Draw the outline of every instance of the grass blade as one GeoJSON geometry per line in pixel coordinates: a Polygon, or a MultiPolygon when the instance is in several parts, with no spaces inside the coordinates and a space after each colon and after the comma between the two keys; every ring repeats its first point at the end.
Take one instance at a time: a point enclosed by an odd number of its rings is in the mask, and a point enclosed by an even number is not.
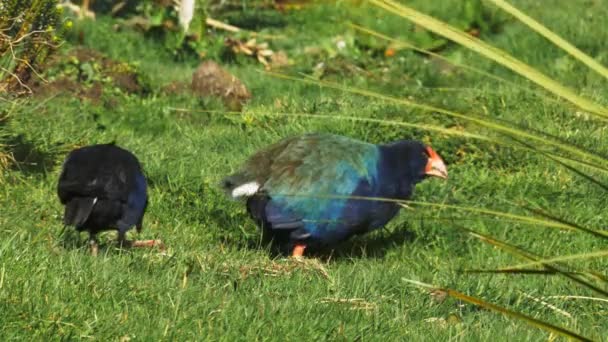
{"type": "Polygon", "coordinates": [[[355,24],[350,23],[349,26],[361,32],[371,35],[375,37],[395,43],[400,44],[420,53],[436,58],[453,66],[459,68],[484,76],[499,82],[505,83],[522,90],[536,95],[550,102],[557,102],[562,103],[561,98],[551,98],[541,92],[511,81],[478,68],[464,64],[455,62],[448,58],[440,54],[424,49],[415,46],[409,42],[400,39],[396,39],[383,34],[368,28],[363,27],[355,24]]]}
{"type": "Polygon", "coordinates": [[[413,204],[423,206],[427,206],[454,209],[472,212],[515,220],[517,220],[521,223],[525,223],[539,225],[547,227],[571,230],[576,230],[591,234],[597,237],[608,238],[608,232],[601,231],[583,227],[567,222],[558,221],[552,218],[549,220],[544,220],[539,218],[513,214],[482,208],[461,206],[448,204],[424,202],[412,201],[402,201],[408,204],[413,204]]]}
{"type": "MultiPolygon", "coordinates": [[[[599,180],[591,175],[585,173],[579,169],[572,166],[568,164],[564,160],[560,160],[560,158],[554,156],[534,147],[534,146],[514,138],[511,138],[520,144],[530,149],[542,154],[549,159],[560,165],[570,171],[574,173],[588,181],[598,186],[604,190],[608,192],[608,185],[599,180]]],[[[579,164],[584,164],[582,163],[579,162],[579,164]]]]}
{"type": "MultiPolygon", "coordinates": [[[[608,232],[596,231],[588,228],[580,229],[579,227],[551,220],[545,220],[540,218],[520,215],[488,209],[482,208],[454,205],[441,203],[423,202],[380,197],[374,197],[347,195],[321,194],[317,193],[313,194],[303,193],[278,193],[274,196],[294,197],[324,199],[344,199],[368,201],[375,201],[395,203],[404,208],[411,209],[410,204],[414,205],[432,207],[442,209],[452,209],[505,218],[520,223],[567,230],[579,231],[603,237],[608,238],[608,232]]],[[[528,260],[536,261],[535,257],[528,260]]],[[[466,228],[460,228],[468,231],[466,228]]]]}
{"type": "MultiPolygon", "coordinates": [[[[439,132],[439,133],[484,141],[516,149],[528,151],[536,153],[542,153],[560,163],[564,163],[569,162],[581,165],[599,172],[608,173],[608,168],[604,168],[600,166],[579,160],[557,155],[540,149],[527,144],[522,144],[520,141],[510,137],[508,139],[517,141],[517,143],[479,134],[466,132],[445,127],[392,120],[364,117],[347,116],[334,113],[315,114],[309,113],[279,112],[270,113],[266,112],[254,113],[258,116],[270,116],[274,115],[279,116],[298,117],[328,120],[356,121],[363,122],[375,123],[383,125],[390,125],[414,128],[426,131],[439,132]]],[[[243,116],[243,113],[238,111],[208,110],[186,108],[166,107],[167,110],[186,113],[191,112],[225,115],[243,116]]]]}
{"type": "Polygon", "coordinates": [[[542,298],[545,299],[568,299],[566,300],[574,299],[578,299],[594,301],[603,302],[608,303],[608,300],[601,298],[592,297],[584,296],[564,295],[560,295],[562,296],[547,296],[542,298]]]}
{"type": "Polygon", "coordinates": [[[509,270],[522,269],[527,267],[536,266],[541,266],[546,263],[547,263],[576,260],[585,259],[605,257],[608,256],[608,250],[604,250],[600,251],[561,256],[550,258],[542,259],[532,262],[499,268],[499,270],[509,270]]]}
{"type": "Polygon", "coordinates": [[[561,336],[574,339],[578,341],[592,341],[592,340],[571,331],[537,319],[529,316],[506,308],[483,300],[475,297],[470,296],[449,288],[442,288],[425,283],[405,278],[401,278],[404,281],[417,286],[435,290],[439,290],[444,292],[451,297],[455,298],[491,311],[497,312],[513,318],[521,320],[533,326],[561,336]]]}
{"type": "Polygon", "coordinates": [[[462,270],[460,271],[465,273],[492,274],[518,274],[545,275],[562,275],[559,273],[566,273],[572,275],[582,276],[592,281],[596,281],[601,282],[608,283],[608,278],[605,276],[595,271],[589,270],[571,271],[567,271],[559,272],[550,270],[542,269],[530,269],[524,268],[522,269],[472,269],[462,270]]]}
{"type": "MultiPolygon", "coordinates": [[[[552,275],[559,275],[560,272],[550,270],[521,268],[522,269],[472,269],[460,270],[461,272],[468,273],[476,273],[481,274],[485,273],[494,274],[529,274],[552,275]]],[[[582,271],[564,271],[563,273],[586,276],[591,277],[597,280],[607,282],[608,280],[607,278],[597,274],[596,272],[584,270],[582,271]]]]}
{"type": "Polygon", "coordinates": [[[547,39],[560,48],[564,50],[590,68],[602,76],[608,79],[608,69],[599,63],[594,59],[580,50],[570,43],[540,23],[519,10],[514,6],[503,0],[487,0],[516,18],[521,22],[547,39]]]}
{"type": "Polygon", "coordinates": [[[608,232],[589,228],[583,227],[577,224],[558,217],[538,208],[533,208],[526,206],[522,206],[522,208],[542,217],[544,217],[555,222],[566,225],[575,229],[583,231],[599,237],[605,238],[608,237],[608,232]]]}
{"type": "MultiPolygon", "coordinates": [[[[482,241],[499,248],[509,253],[524,259],[535,262],[541,260],[541,257],[535,255],[530,252],[526,251],[521,248],[480,233],[471,230],[463,227],[456,226],[457,228],[482,241]]],[[[608,291],[605,290],[593,284],[592,284],[578,276],[569,272],[561,270],[557,265],[548,263],[542,263],[542,266],[551,271],[556,272],[565,277],[605,297],[608,297],[608,291]]]]}
{"type": "MultiPolygon", "coordinates": [[[[495,139],[486,136],[438,126],[383,119],[364,117],[349,116],[332,113],[324,114],[275,112],[273,113],[262,112],[254,114],[257,116],[272,116],[270,115],[321,119],[326,120],[334,120],[351,121],[375,123],[379,124],[415,128],[426,131],[432,131],[444,134],[457,136],[491,142],[495,142],[495,139]]],[[[182,108],[169,107],[166,109],[181,112],[195,112],[215,114],[243,116],[242,112],[235,111],[209,110],[205,110],[182,108]]]]}
{"type": "Polygon", "coordinates": [[[409,20],[426,29],[440,35],[461,45],[508,68],[542,87],[555,94],[567,100],[583,110],[595,114],[595,116],[603,120],[608,119],[608,108],[604,107],[578,95],[572,90],[564,86],[538,71],[529,65],[522,62],[506,52],[488,44],[470,35],[465,33],[446,23],[408,7],[390,0],[370,0],[371,3],[387,11],[395,14],[409,20]]]}
{"type": "Polygon", "coordinates": [[[608,165],[606,159],[600,156],[590,153],[579,148],[550,139],[548,137],[535,135],[520,129],[510,127],[488,120],[471,115],[464,114],[433,106],[414,102],[405,99],[401,99],[368,90],[340,85],[332,82],[320,81],[312,79],[294,77],[278,73],[266,72],[269,76],[312,84],[319,86],[352,93],[384,100],[422,110],[430,112],[434,112],[461,119],[477,125],[503,134],[507,136],[515,136],[520,138],[529,139],[539,144],[547,145],[578,156],[585,161],[593,160],[593,163],[604,167],[608,165]]]}

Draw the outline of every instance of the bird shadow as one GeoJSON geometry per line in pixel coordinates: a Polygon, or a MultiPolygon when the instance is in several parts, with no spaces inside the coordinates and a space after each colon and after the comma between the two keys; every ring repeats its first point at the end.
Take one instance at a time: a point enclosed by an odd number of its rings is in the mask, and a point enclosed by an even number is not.
{"type": "MultiPolygon", "coordinates": [[[[68,226],[64,226],[58,237],[59,244],[63,249],[68,250],[81,250],[88,253],[90,252],[88,241],[88,233],[85,233],[86,237],[83,238],[83,233],[76,230],[68,226]]],[[[108,248],[105,243],[99,243],[100,252],[108,248]]]]}
{"type": "MultiPolygon", "coordinates": [[[[384,229],[374,233],[355,237],[333,248],[327,247],[323,247],[311,249],[307,249],[305,255],[312,258],[317,258],[322,260],[351,259],[382,258],[390,251],[410,242],[414,241],[416,237],[415,233],[403,226],[390,230],[384,229]]],[[[258,250],[265,249],[272,258],[277,258],[288,257],[291,251],[276,245],[269,241],[259,237],[247,239],[244,244],[238,243],[239,247],[244,247],[251,250],[258,250]]]]}
{"type": "MultiPolygon", "coordinates": [[[[80,232],[70,227],[65,226],[63,230],[59,234],[58,238],[59,244],[63,249],[70,251],[80,251],[86,254],[91,254],[91,250],[89,244],[88,233],[84,232],[80,232]]],[[[98,241],[99,255],[114,254],[121,254],[130,253],[134,250],[132,248],[120,246],[119,242],[115,238],[105,237],[98,241]]],[[[116,234],[109,231],[100,233],[101,234],[116,234]]]]}
{"type": "Polygon", "coordinates": [[[312,251],[309,255],[329,260],[342,259],[365,259],[384,258],[387,253],[391,251],[415,240],[417,235],[405,226],[401,226],[391,230],[383,229],[368,235],[357,236],[331,249],[320,249],[316,251],[312,251]]]}
{"type": "Polygon", "coordinates": [[[84,241],[81,237],[81,233],[67,226],[63,226],[63,229],[59,232],[57,241],[58,240],[62,248],[71,250],[72,249],[81,249],[84,245],[84,241]]]}
{"type": "Polygon", "coordinates": [[[18,135],[13,137],[12,137],[5,143],[14,160],[13,168],[27,174],[37,174],[44,173],[51,169],[54,165],[56,156],[52,153],[46,152],[41,149],[34,143],[28,140],[22,135],[18,135]]]}

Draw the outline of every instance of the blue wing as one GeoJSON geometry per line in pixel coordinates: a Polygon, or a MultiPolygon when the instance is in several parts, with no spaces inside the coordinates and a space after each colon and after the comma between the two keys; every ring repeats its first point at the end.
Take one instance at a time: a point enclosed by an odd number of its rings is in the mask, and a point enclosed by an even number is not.
{"type": "Polygon", "coordinates": [[[378,152],[375,146],[359,154],[354,164],[351,159],[334,163],[333,170],[319,169],[318,174],[311,174],[311,170],[300,170],[296,168],[294,172],[296,176],[302,172],[308,172],[306,179],[312,180],[287,183],[279,183],[272,179],[264,187],[270,199],[264,210],[265,218],[271,228],[275,231],[289,229],[293,230],[290,236],[292,240],[306,239],[316,241],[322,244],[329,244],[346,239],[352,235],[362,233],[381,227],[393,217],[398,210],[394,204],[349,197],[355,196],[364,197],[380,197],[382,190],[378,176],[378,152]]]}
{"type": "Polygon", "coordinates": [[[379,146],[339,136],[323,134],[311,134],[284,140],[252,156],[239,172],[229,177],[230,186],[255,181],[261,185],[259,193],[248,199],[248,209],[252,216],[271,234],[293,242],[299,240],[316,241],[323,244],[329,244],[343,240],[354,234],[362,233],[382,226],[395,215],[398,209],[395,204],[351,198],[352,196],[373,197],[390,197],[393,190],[394,179],[381,172],[381,152],[379,146]]]}
{"type": "Polygon", "coordinates": [[[117,226],[120,231],[126,231],[133,226],[136,226],[139,231],[141,229],[143,217],[148,202],[147,198],[147,186],[145,178],[143,174],[139,173],[134,177],[134,188],[129,192],[126,203],[123,208],[123,214],[120,220],[118,221],[117,226]]]}

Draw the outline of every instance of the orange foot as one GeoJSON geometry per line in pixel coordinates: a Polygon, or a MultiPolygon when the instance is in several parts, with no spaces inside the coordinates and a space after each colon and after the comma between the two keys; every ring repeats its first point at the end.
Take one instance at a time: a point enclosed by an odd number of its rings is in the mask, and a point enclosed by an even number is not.
{"type": "Polygon", "coordinates": [[[303,257],[304,252],[306,248],[306,245],[302,244],[296,244],[294,248],[292,253],[292,257],[296,257],[299,258],[303,257]]]}
{"type": "Polygon", "coordinates": [[[97,241],[93,239],[91,239],[90,241],[89,239],[90,252],[92,256],[97,257],[99,252],[99,246],[97,241]]]}
{"type": "Polygon", "coordinates": [[[161,251],[165,252],[165,246],[162,240],[134,240],[132,241],[124,240],[119,242],[122,246],[133,248],[139,248],[144,247],[149,248],[158,247],[161,251]]]}

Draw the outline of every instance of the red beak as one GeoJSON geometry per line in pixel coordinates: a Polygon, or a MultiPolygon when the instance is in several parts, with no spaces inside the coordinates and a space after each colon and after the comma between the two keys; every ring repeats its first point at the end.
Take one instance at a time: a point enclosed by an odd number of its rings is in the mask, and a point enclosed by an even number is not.
{"type": "Polygon", "coordinates": [[[448,176],[447,169],[444,162],[440,156],[430,147],[426,147],[426,151],[429,157],[428,161],[425,168],[425,174],[431,176],[435,176],[440,178],[447,179],[448,176]]]}

